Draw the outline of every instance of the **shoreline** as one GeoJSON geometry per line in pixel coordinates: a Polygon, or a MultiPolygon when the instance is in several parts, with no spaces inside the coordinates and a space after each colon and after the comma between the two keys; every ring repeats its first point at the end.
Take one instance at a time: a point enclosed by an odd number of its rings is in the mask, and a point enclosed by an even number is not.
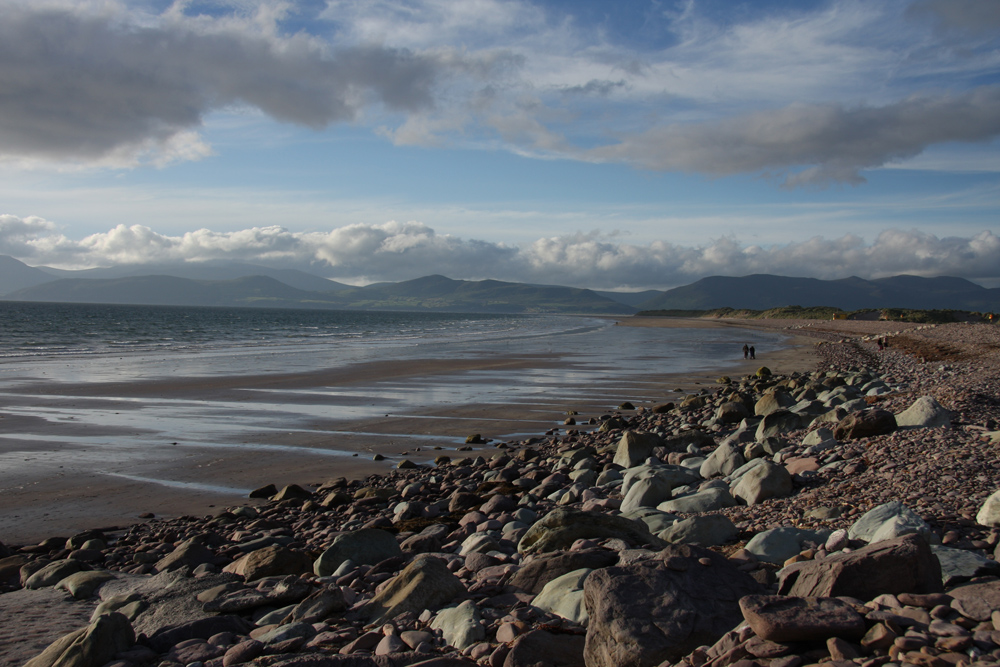
{"type": "MultiPolygon", "coordinates": [[[[573,395],[543,393],[521,396],[492,395],[491,373],[522,373],[541,383],[550,375],[573,372],[566,362],[538,356],[509,354],[488,357],[375,362],[302,372],[160,379],[112,383],[24,383],[24,405],[44,398],[55,420],[0,414],[0,455],[21,470],[0,477],[6,507],[0,525],[5,543],[27,544],[56,535],[69,535],[85,529],[122,527],[141,521],[138,515],[150,513],[159,518],[205,514],[224,506],[248,502],[247,491],[269,484],[319,484],[335,476],[356,479],[389,472],[402,457],[426,464],[438,456],[494,451],[494,444],[589,430],[584,421],[613,411],[614,407],[628,401],[639,407],[675,400],[679,394],[712,387],[719,375],[744,375],[765,364],[777,373],[811,370],[817,362],[811,338],[789,337],[783,348],[756,360],[720,359],[718,366],[677,373],[644,373],[642,377],[613,379],[598,386],[570,386],[573,395]],[[190,404],[193,411],[207,400],[223,403],[209,432],[175,435],[153,447],[140,448],[138,443],[151,437],[142,431],[141,412],[157,405],[190,404]],[[458,399],[443,406],[412,406],[397,413],[365,414],[366,387],[389,384],[399,392],[414,391],[433,380],[435,391],[451,391],[458,399]],[[279,424],[226,431],[226,424],[253,422],[262,395],[272,394],[299,412],[279,424]],[[359,395],[338,397],[358,414],[346,419],[322,414],[330,398],[329,387],[348,393],[357,389],[359,395]],[[115,414],[117,425],[101,427],[79,423],[73,412],[92,405],[106,415],[115,414]],[[96,470],[92,459],[110,443],[120,443],[114,455],[129,463],[96,470]],[[477,433],[492,441],[458,454],[467,436],[477,433]],[[569,411],[579,412],[578,425],[563,424],[569,411]],[[385,462],[372,461],[374,454],[385,455],[385,462]],[[59,437],[71,438],[73,444],[59,443],[59,437]]],[[[623,326],[712,329],[728,324],[695,320],[646,322],[615,319],[623,326]]]]}

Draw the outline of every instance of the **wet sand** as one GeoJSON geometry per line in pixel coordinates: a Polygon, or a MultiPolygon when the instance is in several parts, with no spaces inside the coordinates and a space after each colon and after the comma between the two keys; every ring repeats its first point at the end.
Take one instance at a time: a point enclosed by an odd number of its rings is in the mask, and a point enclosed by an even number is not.
{"type": "MultiPolygon", "coordinates": [[[[459,450],[467,435],[479,433],[493,442],[473,449],[492,453],[495,443],[543,436],[547,431],[591,428],[562,425],[568,411],[576,411],[581,424],[628,400],[638,406],[664,402],[705,386],[712,388],[719,374],[740,375],[766,364],[776,372],[807,371],[815,367],[814,339],[791,338],[784,349],[762,353],[756,361],[742,361],[736,348],[733,358],[719,359],[719,366],[683,373],[656,373],[657,349],[621,349],[610,354],[622,360],[623,372],[582,370],[583,364],[557,354],[537,355],[495,354],[469,358],[380,361],[298,372],[172,377],[106,382],[58,382],[29,377],[0,399],[0,542],[25,545],[53,535],[68,536],[84,529],[128,525],[147,512],[160,516],[204,515],[224,506],[245,502],[249,490],[267,484],[318,484],[335,477],[355,478],[386,471],[403,458],[426,464],[439,455],[468,456],[459,450]],[[372,461],[374,452],[386,456],[385,462],[372,461]]],[[[735,326],[730,322],[652,318],[621,319],[621,326],[656,328],[714,328],[735,326]]]]}

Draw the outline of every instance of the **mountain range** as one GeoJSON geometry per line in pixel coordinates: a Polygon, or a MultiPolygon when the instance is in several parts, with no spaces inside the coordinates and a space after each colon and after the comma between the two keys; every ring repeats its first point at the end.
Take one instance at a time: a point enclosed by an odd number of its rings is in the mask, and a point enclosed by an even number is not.
{"type": "Polygon", "coordinates": [[[393,310],[423,310],[506,313],[567,313],[623,315],[655,310],[707,310],[727,307],[759,310],[787,306],[828,306],[848,310],[895,308],[1000,311],[1000,289],[988,289],[959,277],[926,278],[906,275],[870,280],[853,277],[837,280],[823,280],[760,274],[741,277],[710,277],[668,291],[616,292],[488,280],[474,281],[455,280],[436,275],[395,283],[378,283],[360,287],[343,284],[301,271],[276,269],[241,263],[134,265],[76,271],[29,266],[9,256],[0,256],[0,299],[18,301],[213,306],[393,310]]]}

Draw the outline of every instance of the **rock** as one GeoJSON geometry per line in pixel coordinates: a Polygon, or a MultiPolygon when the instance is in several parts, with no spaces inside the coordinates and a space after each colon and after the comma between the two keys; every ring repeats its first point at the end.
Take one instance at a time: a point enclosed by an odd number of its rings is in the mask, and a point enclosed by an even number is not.
{"type": "Polygon", "coordinates": [[[708,479],[718,475],[728,475],[746,463],[741,447],[734,443],[722,443],[714,450],[700,467],[699,472],[702,478],[708,479]]]}
{"type": "Polygon", "coordinates": [[[783,643],[825,640],[829,637],[860,639],[866,632],[865,618],[848,603],[836,598],[822,597],[793,597],[762,595],[749,595],[738,601],[744,617],[757,636],[768,641],[783,643]]]}
{"type": "Polygon", "coordinates": [[[83,566],[79,561],[69,559],[52,562],[46,565],[29,576],[24,582],[24,587],[30,589],[36,589],[51,586],[53,586],[63,579],[81,570],[83,566]]]}
{"type": "Polygon", "coordinates": [[[114,659],[117,654],[130,648],[135,644],[135,634],[127,618],[120,613],[112,612],[98,618],[88,626],[63,637],[52,644],[39,655],[25,663],[25,667],[101,667],[114,659]]]}
{"type": "Polygon", "coordinates": [[[1000,610],[1000,580],[993,580],[984,582],[964,584],[951,589],[948,593],[952,598],[950,606],[967,618],[980,622],[985,622],[991,620],[994,610],[1000,610]]]}
{"type": "Polygon", "coordinates": [[[823,531],[816,531],[791,527],[780,527],[758,533],[748,542],[745,548],[760,560],[780,565],[806,548],[807,543],[821,545],[825,543],[828,533],[823,531]]]}
{"type": "Polygon", "coordinates": [[[404,540],[400,546],[403,553],[417,553],[436,552],[441,550],[451,530],[446,524],[431,524],[425,528],[419,533],[404,540]]]}
{"type": "Polygon", "coordinates": [[[586,578],[594,570],[588,569],[580,569],[560,576],[548,582],[537,596],[530,602],[533,606],[571,621],[580,625],[586,625],[588,619],[587,612],[584,602],[584,594],[583,589],[586,578]]]}
{"type": "Polygon", "coordinates": [[[278,502],[292,499],[307,500],[311,499],[313,494],[295,483],[284,487],[277,493],[271,497],[272,501],[278,502]]]}
{"type": "Polygon", "coordinates": [[[989,496],[980,509],[976,516],[976,522],[981,525],[992,527],[1000,527],[1000,489],[989,496]]]}
{"type": "Polygon", "coordinates": [[[502,667],[579,667],[584,664],[585,637],[581,635],[551,633],[545,630],[534,630],[516,638],[504,662],[502,667]]]}
{"type": "Polygon", "coordinates": [[[241,617],[232,615],[224,615],[203,618],[165,627],[148,637],[146,642],[155,652],[164,653],[174,646],[181,642],[192,639],[201,639],[206,640],[214,635],[225,632],[229,632],[239,635],[244,635],[250,632],[252,625],[241,617]]]}
{"type": "Polygon", "coordinates": [[[252,491],[249,493],[248,497],[252,499],[268,499],[277,493],[277,487],[273,484],[268,484],[252,491]]]}
{"type": "Polygon", "coordinates": [[[68,576],[59,581],[56,587],[67,591],[77,599],[83,599],[90,598],[101,585],[115,578],[113,574],[107,571],[101,570],[94,571],[82,571],[68,576]]]}
{"type": "Polygon", "coordinates": [[[755,434],[755,440],[761,441],[769,437],[777,436],[783,433],[800,429],[807,423],[799,414],[787,410],[781,409],[764,416],[761,420],[755,434]]]}
{"type": "Polygon", "coordinates": [[[707,515],[695,516],[677,522],[656,536],[668,543],[675,544],[679,543],[699,545],[705,547],[721,545],[733,540],[739,535],[740,531],[727,516],[719,514],[711,514],[707,515]]]}
{"type": "Polygon", "coordinates": [[[930,428],[950,428],[952,415],[950,411],[941,406],[932,396],[924,396],[919,398],[908,408],[895,416],[896,425],[901,429],[930,428]]]}
{"type": "Polygon", "coordinates": [[[703,431],[696,429],[690,429],[673,436],[669,436],[663,439],[663,446],[669,452],[682,452],[686,451],[690,448],[699,448],[714,446],[715,442],[714,438],[709,434],[703,431]]]}
{"type": "Polygon", "coordinates": [[[587,569],[597,569],[613,565],[618,562],[618,553],[605,549],[586,549],[588,550],[557,552],[535,555],[523,565],[508,582],[510,586],[532,594],[538,594],[549,581],[576,570],[587,569]]]}
{"type": "Polygon", "coordinates": [[[733,506],[737,504],[729,490],[722,487],[712,487],[694,494],[670,500],[657,505],[657,509],[666,512],[696,513],[709,512],[733,506]]]}
{"type": "Polygon", "coordinates": [[[287,623],[299,622],[308,623],[315,623],[321,621],[334,614],[345,611],[348,606],[343,591],[338,587],[322,587],[304,600],[298,603],[282,622],[287,623]]]}
{"type": "Polygon", "coordinates": [[[0,559],[0,584],[6,583],[13,584],[19,583],[20,570],[28,561],[26,557],[21,555],[12,555],[0,559]]]}
{"type": "Polygon", "coordinates": [[[418,614],[425,609],[435,609],[447,604],[467,591],[462,581],[451,572],[442,559],[428,555],[419,555],[380,591],[363,610],[370,623],[384,623],[401,614],[408,612],[418,614]]]}
{"type": "Polygon", "coordinates": [[[661,553],[658,560],[594,570],[584,584],[585,602],[589,617],[585,653],[586,666],[591,667],[651,667],[667,661],[674,663],[697,647],[705,644],[710,645],[743,620],[737,600],[744,596],[762,593],[762,587],[748,575],[740,571],[722,556],[706,549],[688,545],[670,545],[661,553]]]}
{"type": "Polygon", "coordinates": [[[866,601],[884,593],[936,593],[942,591],[941,569],[926,540],[918,534],[910,534],[902,537],[873,544],[853,552],[832,554],[821,560],[801,561],[786,566],[779,574],[779,594],[803,597],[826,597],[849,596],[866,601]]]}
{"type": "Polygon", "coordinates": [[[618,538],[637,546],[648,545],[661,546],[661,542],[648,532],[643,523],[601,513],[562,509],[555,509],[531,526],[518,545],[518,552],[524,554],[569,549],[577,539],[618,538]]]}
{"type": "Polygon", "coordinates": [[[732,489],[732,495],[736,498],[742,500],[748,505],[755,505],[773,498],[780,498],[790,495],[793,490],[791,476],[783,466],[764,460],[761,463],[742,476],[732,489]]]}
{"type": "Polygon", "coordinates": [[[272,545],[251,552],[225,567],[222,571],[234,573],[241,576],[247,581],[253,581],[264,577],[305,574],[311,571],[313,564],[308,555],[303,552],[290,550],[280,545],[272,545]]]}
{"type": "Polygon", "coordinates": [[[485,629],[481,622],[481,618],[475,603],[470,600],[466,600],[457,606],[441,610],[430,624],[431,628],[442,632],[445,643],[461,651],[486,638],[485,629]]]}
{"type": "Polygon", "coordinates": [[[273,645],[296,639],[308,639],[312,637],[316,634],[316,630],[310,624],[302,623],[290,623],[277,626],[256,638],[266,645],[273,645]]]}
{"type": "Polygon", "coordinates": [[[769,391],[761,396],[754,405],[754,414],[762,417],[790,407],[796,402],[785,392],[779,391],[769,391]]]}
{"type": "Polygon", "coordinates": [[[738,423],[744,419],[751,416],[750,410],[741,402],[733,401],[729,401],[720,405],[717,409],[715,414],[715,418],[718,422],[728,424],[738,423]]]}
{"type": "Polygon", "coordinates": [[[892,501],[876,507],[866,513],[849,528],[849,539],[856,539],[871,543],[892,539],[911,533],[918,533],[930,540],[934,539],[930,526],[917,514],[898,501],[892,501]]]}
{"type": "Polygon", "coordinates": [[[630,468],[640,464],[650,457],[655,448],[663,445],[663,439],[654,433],[631,431],[625,431],[618,444],[613,462],[625,468],[630,468]]]}
{"type": "Polygon", "coordinates": [[[867,408],[850,414],[843,418],[834,429],[834,437],[840,441],[864,438],[891,433],[897,429],[895,417],[892,413],[880,408],[867,408]]]}
{"type": "Polygon", "coordinates": [[[246,663],[251,661],[263,654],[265,646],[262,642],[252,639],[248,639],[237,644],[229,648],[223,656],[223,667],[229,667],[246,663]]]}
{"type": "Polygon", "coordinates": [[[181,543],[169,554],[155,564],[154,569],[158,572],[172,571],[184,568],[193,568],[205,563],[215,563],[215,555],[197,538],[192,538],[181,543]]]}
{"type": "Polygon", "coordinates": [[[931,550],[938,559],[941,567],[943,584],[946,589],[974,578],[985,576],[1000,576],[1000,564],[976,552],[937,545],[932,545],[931,550]]]}
{"type": "Polygon", "coordinates": [[[318,576],[330,576],[342,562],[349,560],[358,565],[364,564],[373,565],[385,560],[403,554],[394,535],[386,531],[375,528],[364,528],[336,536],[331,544],[315,562],[313,567],[314,573],[318,576]]]}
{"type": "Polygon", "coordinates": [[[661,503],[671,499],[672,489],[678,486],[685,485],[691,481],[691,472],[676,466],[666,466],[661,468],[653,468],[642,474],[641,478],[635,481],[630,480],[626,490],[623,484],[623,491],[625,495],[620,508],[621,513],[626,513],[642,507],[655,507],[661,503]]]}

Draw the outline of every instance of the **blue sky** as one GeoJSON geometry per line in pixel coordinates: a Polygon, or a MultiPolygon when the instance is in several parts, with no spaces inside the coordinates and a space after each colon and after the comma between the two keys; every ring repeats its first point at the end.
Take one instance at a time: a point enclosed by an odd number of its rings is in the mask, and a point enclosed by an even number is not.
{"type": "Polygon", "coordinates": [[[614,289],[667,288],[708,276],[771,273],[829,278],[900,274],[959,275],[992,287],[1000,283],[1000,3],[991,0],[544,2],[493,0],[343,0],[178,2],[102,0],[0,0],[0,251],[30,264],[80,268],[115,264],[231,260],[298,268],[346,282],[402,280],[437,272],[464,279],[490,278],[614,289]]]}

